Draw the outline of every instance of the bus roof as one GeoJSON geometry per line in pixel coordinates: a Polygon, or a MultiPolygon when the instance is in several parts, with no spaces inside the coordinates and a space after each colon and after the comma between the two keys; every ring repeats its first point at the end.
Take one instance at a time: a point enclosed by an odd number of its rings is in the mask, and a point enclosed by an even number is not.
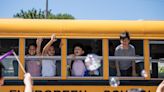
{"type": "Polygon", "coordinates": [[[136,20],[67,20],[47,19],[0,19],[0,33],[46,33],[43,35],[48,35],[52,33],[56,33],[59,37],[59,35],[62,37],[66,36],[73,37],[79,37],[90,36],[87,34],[94,35],[99,35],[99,36],[92,36],[97,38],[99,37],[102,38],[116,37],[117,38],[120,33],[126,31],[130,32],[131,36],[135,38],[138,37],[149,37],[147,38],[154,37],[164,37],[164,21],[160,21],[136,20]]]}

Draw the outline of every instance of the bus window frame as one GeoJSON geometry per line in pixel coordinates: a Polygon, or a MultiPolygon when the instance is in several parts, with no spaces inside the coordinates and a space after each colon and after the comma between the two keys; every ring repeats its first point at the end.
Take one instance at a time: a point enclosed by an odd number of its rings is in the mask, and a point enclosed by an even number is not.
{"type": "MultiPolygon", "coordinates": [[[[150,40],[149,43],[149,48],[150,46],[151,45],[155,45],[153,44],[160,45],[160,44],[164,45],[164,40],[163,38],[161,42],[161,39],[152,39],[154,40],[150,40]]],[[[152,59],[150,60],[150,64],[149,68],[151,71],[152,63],[154,62],[158,62],[156,63],[161,62],[164,60],[161,61],[159,60],[164,58],[158,58],[160,59],[152,59]]],[[[150,75],[150,80],[164,80],[164,78],[158,78],[160,77],[156,78],[152,78],[150,75]]],[[[150,51],[150,48],[149,49],[150,51]]]]}
{"type": "MultiPolygon", "coordinates": [[[[43,59],[43,58],[46,58],[47,59],[47,58],[50,58],[52,59],[55,58],[54,60],[60,60],[60,61],[56,61],[56,62],[62,62],[61,56],[58,55],[55,55],[55,56],[42,56],[41,54],[40,56],[28,56],[28,55],[26,55],[26,54],[28,50],[27,50],[26,45],[27,47],[29,46],[27,45],[27,40],[36,40],[38,37],[35,38],[30,38],[29,36],[28,38],[25,38],[25,43],[24,46],[25,46],[24,48],[25,48],[25,52],[24,53],[25,56],[24,56],[25,58],[24,58],[24,63],[27,61],[25,60],[26,58],[30,58],[31,57],[31,58],[38,58],[38,59],[40,58],[43,59]],[[58,59],[60,57],[60,59],[58,59]],[[57,59],[56,59],[57,58],[57,59]]],[[[61,79],[61,76],[62,74],[60,73],[61,75],[60,76],[57,76],[56,75],[51,77],[38,76],[36,77],[36,76],[32,76],[32,79],[34,79],[34,80],[41,80],[42,79],[42,80],[57,80],[57,79],[61,79]]],[[[43,38],[49,39],[48,37],[43,37],[43,38]]],[[[24,68],[25,68],[25,64],[24,64],[24,68]]],[[[62,69],[62,65],[61,65],[61,69],[62,69]]],[[[59,39],[60,39],[60,38],[59,39]]],[[[35,44],[35,43],[34,43],[35,44]]],[[[60,52],[61,53],[61,52],[60,52]]]]}
{"type": "MultiPolygon", "coordinates": [[[[19,79],[19,67],[18,69],[18,75],[16,76],[4,76],[4,79],[11,80],[15,79],[13,80],[18,79],[19,79]]],[[[18,41],[18,47],[19,49],[20,43],[20,37],[0,37],[0,39],[17,39],[18,41]]],[[[13,60],[16,60],[14,56],[9,56],[5,58],[13,58],[13,60]]],[[[20,56],[20,50],[18,49],[18,59],[20,56]]]]}
{"type": "MultiPolygon", "coordinates": [[[[97,77],[79,77],[81,78],[77,77],[69,77],[67,76],[67,72],[63,72],[63,68],[64,70],[66,69],[67,71],[67,68],[64,68],[62,67],[67,65],[67,63],[63,64],[63,63],[66,59],[67,62],[67,58],[65,57],[64,59],[64,56],[67,56],[67,39],[70,39],[68,38],[60,38],[62,43],[61,49],[61,53],[62,61],[61,59],[62,64],[61,69],[62,73],[61,71],[61,76],[59,77],[33,77],[33,79],[37,80],[45,78],[45,80],[51,79],[53,80],[60,79],[64,80],[63,79],[71,80],[70,79],[76,80],[79,79],[81,80],[86,79],[84,80],[89,79],[89,80],[92,79],[97,79],[95,80],[104,79],[108,79],[110,78],[108,72],[108,67],[106,68],[105,66],[109,66],[109,62],[103,60],[107,60],[109,59],[108,54],[110,53],[106,52],[108,49],[108,39],[106,38],[90,38],[93,39],[101,39],[102,43],[102,48],[103,64],[104,64],[103,71],[103,76],[97,77]]],[[[141,79],[146,80],[144,79],[148,80],[150,79],[149,70],[147,69],[147,65],[145,65],[145,63],[146,62],[150,60],[146,59],[145,58],[145,57],[149,58],[149,55],[145,56],[145,51],[148,51],[149,46],[148,42],[150,41],[147,39],[143,39],[144,43],[143,41],[144,48],[147,48],[145,49],[144,50],[144,66],[145,66],[144,69],[145,69],[147,73],[148,71],[148,76],[144,78],[140,77],[126,77],[128,78],[122,77],[117,77],[121,80],[143,80],[141,79]]],[[[26,50],[21,48],[25,48],[25,38],[21,37],[18,37],[19,41],[19,49],[20,57],[19,55],[21,63],[24,64],[24,62],[23,62],[25,58],[23,57],[25,57],[25,53],[23,52],[26,50]]],[[[20,70],[20,65],[19,68],[18,79],[23,79],[23,72],[24,71],[20,70]]],[[[13,79],[15,78],[11,78],[9,77],[6,79],[13,79]]],[[[84,39],[82,38],[77,38],[80,39],[84,39]]]]}
{"type": "MultiPolygon", "coordinates": [[[[91,80],[92,79],[97,80],[104,79],[104,74],[105,70],[104,72],[104,67],[103,67],[103,75],[101,76],[87,76],[81,77],[69,76],[67,75],[68,69],[66,68],[67,69],[66,72],[66,79],[69,80],[80,80],[78,79],[83,80],[91,80]]],[[[68,48],[68,40],[76,40],[80,39],[81,40],[85,39],[90,40],[101,40],[102,44],[101,43],[102,47],[101,45],[102,48],[101,49],[102,53],[101,51],[102,55],[102,57],[103,57],[105,56],[104,55],[103,51],[104,53],[103,48],[103,44],[104,46],[103,42],[103,38],[66,38],[66,48],[68,48]]],[[[69,57],[67,53],[67,51],[69,50],[66,50],[66,54],[67,54],[66,59],[66,64],[67,66],[67,61],[69,57]]],[[[103,63],[103,66],[104,66],[104,58],[103,58],[102,59],[103,63]]],[[[83,56],[82,55],[82,57],[83,57],[83,56]]],[[[85,56],[84,55],[84,57],[85,57],[85,56]]],[[[100,57],[101,57],[101,56],[100,55],[100,57]]],[[[79,56],[79,58],[80,58],[80,57],[79,56]]]]}
{"type": "MultiPolygon", "coordinates": [[[[133,76],[111,76],[109,75],[109,80],[110,78],[115,77],[121,80],[146,80],[150,76],[144,77],[143,76],[135,76],[134,78],[133,76]]],[[[136,38],[132,38],[132,39],[130,39],[132,42],[134,39],[135,41],[139,40],[140,41],[140,40],[143,41],[143,46],[142,47],[143,47],[143,56],[134,56],[134,57],[132,57],[132,58],[139,58],[142,59],[144,63],[144,70],[146,71],[146,73],[148,73],[146,68],[145,68],[145,50],[147,50],[147,49],[144,49],[145,47],[147,48],[146,46],[147,46],[147,44],[144,44],[145,43],[145,39],[136,39],[136,38]],[[144,58],[142,59],[142,57],[144,58]]],[[[109,61],[108,62],[110,62],[111,58],[112,60],[115,60],[115,59],[117,56],[110,56],[108,55],[108,59],[109,61]]],[[[108,39],[108,41],[111,41],[111,40],[119,40],[118,38],[110,38],[110,39],[108,39]]],[[[128,56],[125,56],[125,58],[127,57],[128,58],[128,56]]],[[[108,67],[109,67],[109,63],[108,63],[108,67]]],[[[110,51],[108,50],[108,52],[110,51]]],[[[108,45],[109,45],[109,44],[108,45]]],[[[108,48],[109,48],[109,47],[108,48]]],[[[136,49],[136,48],[135,48],[136,49]]],[[[107,51],[107,50],[106,51],[107,51]]],[[[108,53],[109,54],[109,53],[108,53]]],[[[130,57],[131,58],[131,57],[130,57]]],[[[147,61],[146,61],[147,62],[147,61]]],[[[148,74],[149,75],[149,74],[148,74]]]]}

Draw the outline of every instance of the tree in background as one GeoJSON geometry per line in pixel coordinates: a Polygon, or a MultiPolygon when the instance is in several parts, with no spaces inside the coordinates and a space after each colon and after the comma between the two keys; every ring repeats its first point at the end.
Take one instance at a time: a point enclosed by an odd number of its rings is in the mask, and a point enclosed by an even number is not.
{"type": "MultiPolygon", "coordinates": [[[[38,12],[37,10],[33,8],[34,9],[26,11],[22,10],[18,13],[17,13],[12,17],[17,18],[32,19],[45,19],[46,18],[45,13],[46,12],[41,10],[41,8],[38,12]]],[[[56,14],[56,15],[51,12],[51,10],[48,11],[48,15],[47,19],[76,19],[71,15],[66,13],[62,13],[56,14]]]]}

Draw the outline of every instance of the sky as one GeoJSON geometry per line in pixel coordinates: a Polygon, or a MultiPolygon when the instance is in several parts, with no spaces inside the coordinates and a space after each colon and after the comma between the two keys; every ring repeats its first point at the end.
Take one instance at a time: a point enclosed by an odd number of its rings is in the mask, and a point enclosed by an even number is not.
{"type": "MultiPolygon", "coordinates": [[[[164,20],[164,0],[49,0],[49,9],[51,9],[54,14],[62,13],[66,13],[70,14],[76,18],[76,19],[83,20],[164,20]]],[[[45,4],[46,0],[0,0],[0,18],[12,18],[15,13],[20,12],[21,9],[26,10],[28,10],[34,8],[38,10],[40,9],[45,10],[45,4]]]]}

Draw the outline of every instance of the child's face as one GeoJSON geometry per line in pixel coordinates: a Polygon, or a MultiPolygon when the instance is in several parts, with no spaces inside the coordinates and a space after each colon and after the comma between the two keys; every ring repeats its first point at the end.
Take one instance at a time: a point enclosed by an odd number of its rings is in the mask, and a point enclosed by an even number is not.
{"type": "Polygon", "coordinates": [[[74,49],[74,52],[75,56],[82,56],[80,55],[84,54],[84,52],[82,48],[78,46],[77,45],[74,49]]]}
{"type": "Polygon", "coordinates": [[[123,46],[124,47],[128,47],[130,40],[127,38],[123,39],[120,40],[120,41],[123,46]]]}
{"type": "Polygon", "coordinates": [[[36,47],[32,45],[30,46],[28,51],[29,55],[35,55],[36,53],[36,47]]]}
{"type": "Polygon", "coordinates": [[[50,56],[54,56],[55,54],[55,50],[53,46],[50,46],[48,50],[48,55],[50,56]]]}

